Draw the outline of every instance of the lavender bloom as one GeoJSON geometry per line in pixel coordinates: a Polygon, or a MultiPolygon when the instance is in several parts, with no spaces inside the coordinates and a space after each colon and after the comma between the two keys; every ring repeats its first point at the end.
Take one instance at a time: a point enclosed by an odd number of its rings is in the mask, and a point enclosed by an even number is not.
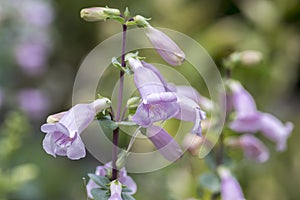
{"type": "MultiPolygon", "coordinates": [[[[185,86],[175,86],[168,83],[166,81],[162,75],[160,73],[157,68],[154,67],[154,66],[143,61],[143,66],[155,73],[159,79],[162,84],[163,84],[166,91],[176,93],[177,101],[177,103],[179,107],[179,111],[174,117],[181,120],[194,122],[194,126],[191,132],[201,136],[202,131],[200,122],[206,118],[205,113],[200,108],[198,104],[196,102],[199,101],[201,96],[200,96],[196,90],[191,87],[185,86]],[[198,100],[196,101],[195,103],[194,99],[198,100]]],[[[203,99],[207,104],[209,100],[204,98],[201,99],[203,99]]],[[[209,107],[208,104],[205,106],[209,107]]]]}
{"type": "Polygon", "coordinates": [[[265,145],[258,139],[252,135],[250,134],[246,134],[238,138],[231,138],[228,140],[228,144],[231,146],[242,148],[244,151],[245,156],[249,159],[253,160],[259,163],[261,163],[266,162],[269,158],[269,151],[265,145]]]}
{"type": "Polygon", "coordinates": [[[191,99],[185,96],[178,94],[177,95],[177,100],[180,108],[180,112],[175,116],[174,117],[181,120],[185,121],[189,121],[194,122],[194,125],[191,131],[191,132],[196,134],[199,136],[203,135],[202,134],[201,121],[205,119],[206,119],[206,113],[201,110],[198,104],[191,99]]]}
{"type": "Polygon", "coordinates": [[[269,139],[277,143],[277,151],[284,151],[286,148],[286,143],[287,139],[290,135],[292,130],[293,130],[293,124],[290,122],[286,122],[288,123],[284,124],[278,119],[272,115],[267,113],[260,113],[260,121],[261,125],[260,130],[264,136],[265,136],[269,139]]]}
{"type": "MultiPolygon", "coordinates": [[[[123,168],[119,171],[119,175],[118,180],[121,184],[125,186],[132,191],[127,193],[131,195],[134,194],[135,194],[137,190],[137,186],[133,179],[127,175],[126,169],[124,168],[123,168]]],[[[96,168],[95,175],[104,177],[108,175],[109,169],[110,171],[112,167],[110,161],[109,163],[107,163],[103,166],[99,166],[96,168]]],[[[92,199],[93,197],[91,193],[91,190],[95,188],[100,188],[100,186],[96,184],[93,180],[90,179],[86,187],[88,195],[88,197],[92,199]]]]}
{"type": "Polygon", "coordinates": [[[36,26],[42,27],[46,27],[50,25],[52,23],[54,16],[53,10],[50,4],[44,1],[30,0],[31,1],[21,2],[22,6],[17,6],[21,15],[22,19],[36,26]]]}
{"type": "Polygon", "coordinates": [[[47,111],[49,109],[50,103],[48,98],[47,97],[41,90],[37,89],[22,89],[17,95],[17,99],[20,107],[30,118],[35,119],[39,119],[44,116],[44,115],[47,111]]]}
{"type": "Polygon", "coordinates": [[[43,147],[47,153],[55,157],[58,155],[62,156],[66,156],[70,159],[75,160],[85,157],[86,151],[83,143],[80,137],[80,135],[88,126],[94,119],[96,113],[110,106],[110,101],[105,98],[101,98],[103,99],[98,99],[93,102],[89,104],[77,104],[64,114],[62,118],[56,123],[44,124],[41,128],[42,132],[47,133],[44,139],[43,143],[43,147]]]}
{"type": "Polygon", "coordinates": [[[25,71],[24,72],[30,75],[38,75],[44,72],[46,67],[45,65],[47,60],[49,48],[42,42],[37,41],[33,42],[27,41],[28,42],[20,43],[16,48],[16,59],[21,68],[25,71]]]}
{"type": "Polygon", "coordinates": [[[151,141],[154,145],[165,158],[170,161],[174,161],[178,160],[181,156],[182,155],[182,151],[179,145],[172,136],[169,135],[163,128],[156,126],[151,126],[147,128],[147,136],[151,141]]]}
{"type": "Polygon", "coordinates": [[[212,110],[213,108],[213,102],[209,99],[199,94],[200,93],[191,86],[183,86],[179,85],[181,86],[174,86],[175,88],[176,93],[187,97],[191,99],[199,105],[200,105],[200,107],[207,111],[212,110]]]}
{"type": "Polygon", "coordinates": [[[219,174],[221,178],[221,194],[222,200],[245,200],[242,190],[239,184],[235,178],[233,177],[228,169],[222,167],[218,169],[219,174]]]}
{"type": "Polygon", "coordinates": [[[256,132],[258,131],[260,127],[259,116],[259,112],[257,111],[256,104],[253,98],[249,93],[250,92],[246,91],[240,83],[236,81],[230,81],[228,85],[232,92],[231,97],[232,105],[236,112],[236,117],[234,121],[230,124],[230,128],[235,131],[240,132],[256,132]]]}
{"type": "Polygon", "coordinates": [[[156,50],[165,61],[171,65],[176,66],[180,65],[184,62],[185,58],[185,54],[184,53],[173,40],[164,33],[150,25],[149,25],[145,28],[145,32],[150,41],[156,50]]]}
{"type": "Polygon", "coordinates": [[[122,200],[121,194],[122,192],[122,184],[120,183],[116,180],[112,182],[111,181],[110,189],[111,195],[109,199],[107,200],[122,200]]]}
{"type": "Polygon", "coordinates": [[[164,86],[157,75],[151,70],[147,68],[143,67],[142,63],[138,60],[132,58],[128,58],[129,63],[131,67],[134,72],[134,78],[135,84],[140,94],[143,101],[138,107],[135,115],[131,118],[134,122],[144,127],[147,127],[151,125],[155,122],[168,119],[178,113],[179,109],[177,102],[177,99],[175,94],[171,92],[166,92],[164,86]]]}

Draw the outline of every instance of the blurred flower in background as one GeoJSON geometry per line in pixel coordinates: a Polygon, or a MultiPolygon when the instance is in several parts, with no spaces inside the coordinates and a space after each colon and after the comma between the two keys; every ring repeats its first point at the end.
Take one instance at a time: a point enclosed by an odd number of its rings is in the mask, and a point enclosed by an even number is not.
{"type": "MultiPolygon", "coordinates": [[[[0,131],[0,199],[31,200],[46,200],[59,199],[70,200],[87,198],[80,179],[100,164],[88,155],[86,159],[75,163],[63,158],[55,160],[55,167],[48,167],[53,165],[53,159],[44,152],[40,144],[44,136],[38,128],[45,120],[47,114],[70,108],[72,86],[77,69],[83,57],[96,45],[113,34],[118,32],[122,29],[114,23],[89,24],[80,20],[79,13],[82,8],[94,3],[85,1],[33,0],[0,1],[0,131]],[[24,177],[21,181],[18,177],[24,177]]],[[[96,2],[101,6],[106,5],[124,10],[127,5],[133,14],[141,14],[152,18],[151,23],[154,27],[165,27],[184,33],[195,39],[205,48],[218,65],[225,56],[234,51],[255,50],[262,52],[264,58],[257,67],[245,68],[241,67],[234,70],[233,77],[241,81],[255,98],[258,108],[292,122],[297,126],[300,121],[299,109],[300,73],[299,67],[300,51],[300,33],[299,29],[300,9],[298,0],[272,0],[232,1],[210,0],[194,1],[190,0],[116,1],[100,0],[96,2]]],[[[255,165],[246,160],[242,162],[246,168],[236,170],[245,195],[250,199],[262,200],[266,199],[281,200],[299,199],[300,194],[298,188],[300,184],[300,159],[298,155],[300,136],[296,133],[300,129],[295,126],[295,131],[288,141],[288,149],[285,153],[276,154],[270,151],[269,162],[260,166],[255,165]]],[[[206,170],[203,162],[197,158],[191,158],[189,163],[180,163],[153,173],[133,175],[138,185],[142,185],[135,195],[136,199],[151,200],[155,191],[155,200],[199,198],[205,195],[195,183],[199,182],[198,174],[206,170]]],[[[185,63],[178,71],[187,77],[193,87],[208,97],[204,86],[185,63]]],[[[103,88],[103,95],[107,95],[111,85],[119,78],[112,69],[103,77],[107,84],[107,88],[103,88]]],[[[177,121],[171,121],[166,128],[170,134],[177,125],[177,121]]],[[[195,139],[193,145],[202,142],[195,139]]],[[[263,141],[268,148],[270,143],[263,141]]],[[[196,52],[184,52],[188,55],[196,52]]]]}

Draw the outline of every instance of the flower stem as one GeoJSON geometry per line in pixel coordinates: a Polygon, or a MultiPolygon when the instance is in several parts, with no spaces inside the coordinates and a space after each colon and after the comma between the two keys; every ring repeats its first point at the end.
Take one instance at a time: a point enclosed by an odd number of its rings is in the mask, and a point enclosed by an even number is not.
{"type": "MultiPolygon", "coordinates": [[[[119,128],[118,128],[113,131],[113,140],[112,159],[112,180],[116,180],[118,176],[118,170],[116,166],[116,162],[118,157],[118,148],[119,132],[119,128]]],[[[124,86],[124,72],[120,70],[119,90],[118,95],[118,102],[116,114],[116,118],[115,119],[117,122],[120,121],[120,116],[122,107],[122,103],[124,86]]],[[[123,29],[122,44],[122,58],[121,56],[122,62],[122,67],[125,67],[126,63],[125,62],[125,57],[126,41],[126,37],[127,27],[124,23],[123,25],[123,29]]]]}

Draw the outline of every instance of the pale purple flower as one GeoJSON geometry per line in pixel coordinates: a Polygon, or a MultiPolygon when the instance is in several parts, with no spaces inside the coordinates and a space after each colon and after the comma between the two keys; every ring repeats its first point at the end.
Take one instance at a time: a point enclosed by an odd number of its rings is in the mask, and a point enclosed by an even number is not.
{"type": "Polygon", "coordinates": [[[178,85],[174,85],[176,93],[187,97],[191,99],[199,105],[200,105],[201,108],[207,111],[209,111],[213,109],[213,102],[209,99],[199,94],[199,92],[191,86],[178,85]]]}
{"type": "MultiPolygon", "coordinates": [[[[119,174],[118,181],[123,185],[127,187],[130,191],[131,192],[126,192],[131,195],[135,194],[137,190],[137,186],[133,179],[129,176],[128,176],[125,168],[122,168],[119,172],[119,174]]],[[[107,163],[103,166],[99,166],[96,168],[95,175],[108,178],[110,177],[107,177],[109,170],[111,170],[112,166],[110,161],[109,163],[107,163]]],[[[91,193],[91,190],[95,188],[100,188],[100,186],[96,184],[91,178],[86,186],[88,197],[92,199],[93,197],[91,193]]]]}
{"type": "Polygon", "coordinates": [[[51,123],[42,125],[41,130],[46,133],[43,143],[43,147],[46,152],[51,155],[55,157],[58,155],[62,156],[66,156],[70,159],[75,160],[85,157],[86,153],[85,148],[80,136],[84,129],[86,129],[90,123],[94,120],[96,113],[110,106],[109,100],[105,98],[101,98],[103,99],[98,99],[91,103],[87,104],[77,104],[64,114],[62,118],[56,123],[51,123]]]}
{"type": "Polygon", "coordinates": [[[245,200],[240,184],[237,181],[231,174],[229,170],[223,167],[222,167],[218,169],[219,174],[221,178],[221,194],[222,200],[245,200]]]}
{"type": "Polygon", "coordinates": [[[205,119],[206,119],[206,113],[202,111],[197,103],[191,99],[185,96],[178,94],[177,95],[177,99],[180,109],[179,113],[175,116],[174,117],[181,120],[185,121],[189,121],[194,123],[194,125],[191,131],[191,132],[196,134],[199,136],[203,135],[202,134],[201,121],[205,119]]]}
{"type": "MultiPolygon", "coordinates": [[[[156,74],[160,81],[164,86],[165,90],[170,93],[171,92],[176,95],[177,99],[177,103],[179,107],[179,111],[174,117],[181,120],[194,122],[194,126],[191,132],[201,136],[202,131],[201,126],[201,121],[205,119],[206,118],[205,113],[200,108],[200,107],[197,102],[201,101],[201,97],[200,95],[194,88],[187,86],[176,86],[169,83],[168,83],[160,73],[159,70],[152,65],[143,61],[142,62],[143,66],[150,70],[156,74]]],[[[203,103],[207,104],[207,108],[211,107],[208,102],[209,100],[203,97],[202,96],[202,103],[203,103]]]]}
{"type": "Polygon", "coordinates": [[[171,65],[176,66],[180,65],[184,62],[185,58],[185,54],[171,38],[161,31],[155,28],[150,25],[149,25],[145,28],[145,32],[150,41],[156,50],[165,61],[171,65]]]}
{"type": "Polygon", "coordinates": [[[287,122],[284,124],[278,119],[274,116],[270,114],[266,113],[260,113],[260,121],[261,127],[260,125],[260,130],[264,136],[273,141],[277,144],[277,151],[282,151],[286,149],[286,142],[291,133],[293,129],[293,125],[291,122],[287,122]]]}
{"type": "Polygon", "coordinates": [[[54,17],[54,12],[52,7],[48,2],[37,0],[26,0],[28,1],[18,2],[23,6],[17,6],[17,8],[18,8],[22,18],[25,22],[29,22],[31,24],[35,26],[41,27],[45,27],[49,26],[52,22],[54,17]]]}
{"type": "Polygon", "coordinates": [[[110,189],[111,195],[109,199],[107,200],[122,200],[121,193],[122,195],[122,185],[119,181],[115,180],[111,182],[110,189]]]}
{"type": "Polygon", "coordinates": [[[257,112],[256,104],[253,98],[249,92],[237,81],[235,81],[231,80],[228,84],[229,87],[231,91],[231,94],[229,100],[232,102],[230,102],[236,113],[236,116],[233,122],[230,123],[230,128],[235,131],[240,132],[251,132],[253,133],[258,131],[260,127],[259,114],[258,110],[257,112]]]}
{"type": "Polygon", "coordinates": [[[243,149],[244,153],[247,158],[255,161],[259,163],[261,163],[266,162],[269,158],[269,151],[267,147],[257,138],[254,136],[250,134],[246,134],[236,138],[231,138],[228,140],[228,144],[231,146],[236,147],[243,149]]]}
{"type": "Polygon", "coordinates": [[[30,118],[35,119],[39,119],[45,115],[48,110],[50,106],[49,98],[47,96],[44,92],[38,89],[28,88],[29,89],[24,89],[20,91],[17,95],[17,100],[20,107],[30,118]]]}
{"type": "Polygon", "coordinates": [[[182,154],[182,150],[179,145],[174,138],[167,133],[163,128],[156,126],[151,126],[147,128],[147,132],[146,135],[158,150],[164,157],[165,158],[170,161],[174,161],[178,160],[181,156],[182,154]]]}
{"type": "Polygon", "coordinates": [[[242,86],[239,82],[235,81],[230,81],[228,85],[232,92],[231,97],[232,105],[235,109],[236,115],[235,119],[230,123],[230,128],[237,132],[249,132],[251,133],[260,132],[264,135],[269,139],[277,143],[277,150],[281,151],[285,150],[286,146],[286,142],[293,129],[293,124],[290,122],[288,122],[284,125],[281,121],[271,114],[259,112],[256,108],[255,102],[253,98],[242,86]]]}
{"type": "Polygon", "coordinates": [[[39,75],[43,73],[45,71],[46,67],[47,58],[48,58],[49,49],[47,45],[37,40],[38,41],[29,41],[23,42],[17,45],[16,48],[15,52],[16,56],[16,59],[18,63],[25,73],[29,75],[39,75]]]}
{"type": "Polygon", "coordinates": [[[179,109],[176,96],[174,93],[166,91],[164,86],[159,77],[151,70],[143,66],[140,61],[132,58],[129,58],[128,60],[131,67],[134,72],[134,81],[137,88],[140,94],[142,99],[142,103],[138,107],[134,116],[133,114],[132,120],[136,123],[144,127],[147,127],[151,125],[155,122],[164,120],[168,119],[172,117],[178,113],[179,109]]]}

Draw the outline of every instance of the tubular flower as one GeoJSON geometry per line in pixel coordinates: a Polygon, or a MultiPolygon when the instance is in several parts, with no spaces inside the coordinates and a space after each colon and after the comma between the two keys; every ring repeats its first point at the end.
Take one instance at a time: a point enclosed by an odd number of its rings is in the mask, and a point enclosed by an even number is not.
{"type": "MultiPolygon", "coordinates": [[[[125,168],[122,168],[119,172],[119,174],[118,181],[123,185],[127,187],[130,191],[131,192],[126,192],[131,195],[136,193],[137,189],[137,185],[136,184],[132,178],[128,176],[125,168]]],[[[95,175],[103,177],[106,177],[111,169],[112,168],[111,163],[110,161],[109,163],[107,163],[103,166],[99,166],[96,168],[95,175]]],[[[96,184],[91,178],[86,186],[86,187],[88,195],[89,198],[93,199],[93,197],[91,193],[91,190],[95,188],[100,188],[100,186],[96,184]]]]}
{"type": "Polygon", "coordinates": [[[221,178],[221,194],[222,200],[245,200],[242,190],[239,184],[235,178],[233,177],[228,169],[221,167],[218,170],[219,174],[221,178]]]}
{"type": "Polygon", "coordinates": [[[144,67],[140,61],[132,58],[129,58],[128,60],[131,67],[134,72],[134,78],[135,84],[140,94],[142,99],[142,103],[138,107],[134,116],[133,114],[132,120],[136,123],[144,127],[147,127],[151,125],[155,122],[164,120],[168,119],[172,117],[178,113],[179,109],[177,102],[177,98],[175,94],[171,92],[166,92],[164,86],[157,75],[153,71],[149,69],[144,67]]]}
{"type": "Polygon", "coordinates": [[[170,161],[174,161],[178,160],[181,156],[182,155],[182,151],[179,145],[174,138],[167,133],[163,128],[156,126],[151,126],[147,128],[147,132],[146,134],[147,136],[158,150],[166,159],[170,161]]]}
{"type": "Polygon", "coordinates": [[[284,151],[286,148],[286,142],[291,133],[293,129],[293,125],[291,122],[287,122],[284,124],[278,119],[274,116],[270,114],[266,113],[260,113],[260,123],[261,125],[260,130],[264,136],[273,141],[277,144],[277,151],[284,151]]]}
{"type": "MultiPolygon", "coordinates": [[[[201,110],[199,105],[195,102],[199,102],[201,101],[201,97],[199,93],[193,88],[188,86],[176,86],[169,83],[168,83],[160,73],[157,68],[156,68],[152,65],[143,61],[143,66],[155,73],[160,80],[161,83],[163,84],[166,91],[175,93],[176,95],[177,103],[179,107],[179,111],[174,117],[181,120],[194,122],[194,126],[191,132],[201,136],[202,133],[201,126],[200,122],[206,118],[205,114],[206,113],[201,110]]],[[[204,97],[202,97],[202,103],[209,109],[211,109],[212,105],[210,101],[204,97]]]]}
{"type": "Polygon", "coordinates": [[[88,126],[94,119],[96,113],[110,106],[110,101],[105,98],[95,100],[95,101],[89,104],[78,104],[73,107],[68,111],[64,113],[61,117],[58,122],[45,124],[41,128],[42,132],[47,133],[43,141],[43,147],[46,152],[51,155],[55,157],[58,155],[62,156],[66,156],[70,159],[75,160],[85,157],[86,151],[83,143],[80,137],[80,135],[88,126]]]}
{"type": "Polygon", "coordinates": [[[229,145],[232,146],[242,148],[246,157],[259,163],[261,163],[266,162],[269,158],[269,151],[265,145],[257,138],[254,136],[250,134],[246,134],[238,138],[230,138],[228,142],[229,145]]]}
{"type": "Polygon", "coordinates": [[[122,192],[122,185],[119,181],[115,180],[116,181],[111,182],[110,189],[111,195],[109,199],[107,200],[122,200],[121,194],[122,192]]]}
{"type": "Polygon", "coordinates": [[[201,121],[205,119],[206,119],[206,114],[200,108],[198,104],[191,99],[185,96],[178,94],[177,95],[177,100],[180,108],[180,112],[174,117],[176,118],[185,121],[195,122],[194,123],[194,125],[191,131],[191,132],[196,134],[199,136],[203,135],[202,134],[201,121]]]}
{"type": "Polygon", "coordinates": [[[156,50],[164,60],[168,63],[173,66],[177,66],[182,64],[183,63],[185,59],[185,55],[184,53],[173,40],[164,33],[161,31],[149,25],[146,29],[145,27],[145,32],[148,38],[156,50]]]}

